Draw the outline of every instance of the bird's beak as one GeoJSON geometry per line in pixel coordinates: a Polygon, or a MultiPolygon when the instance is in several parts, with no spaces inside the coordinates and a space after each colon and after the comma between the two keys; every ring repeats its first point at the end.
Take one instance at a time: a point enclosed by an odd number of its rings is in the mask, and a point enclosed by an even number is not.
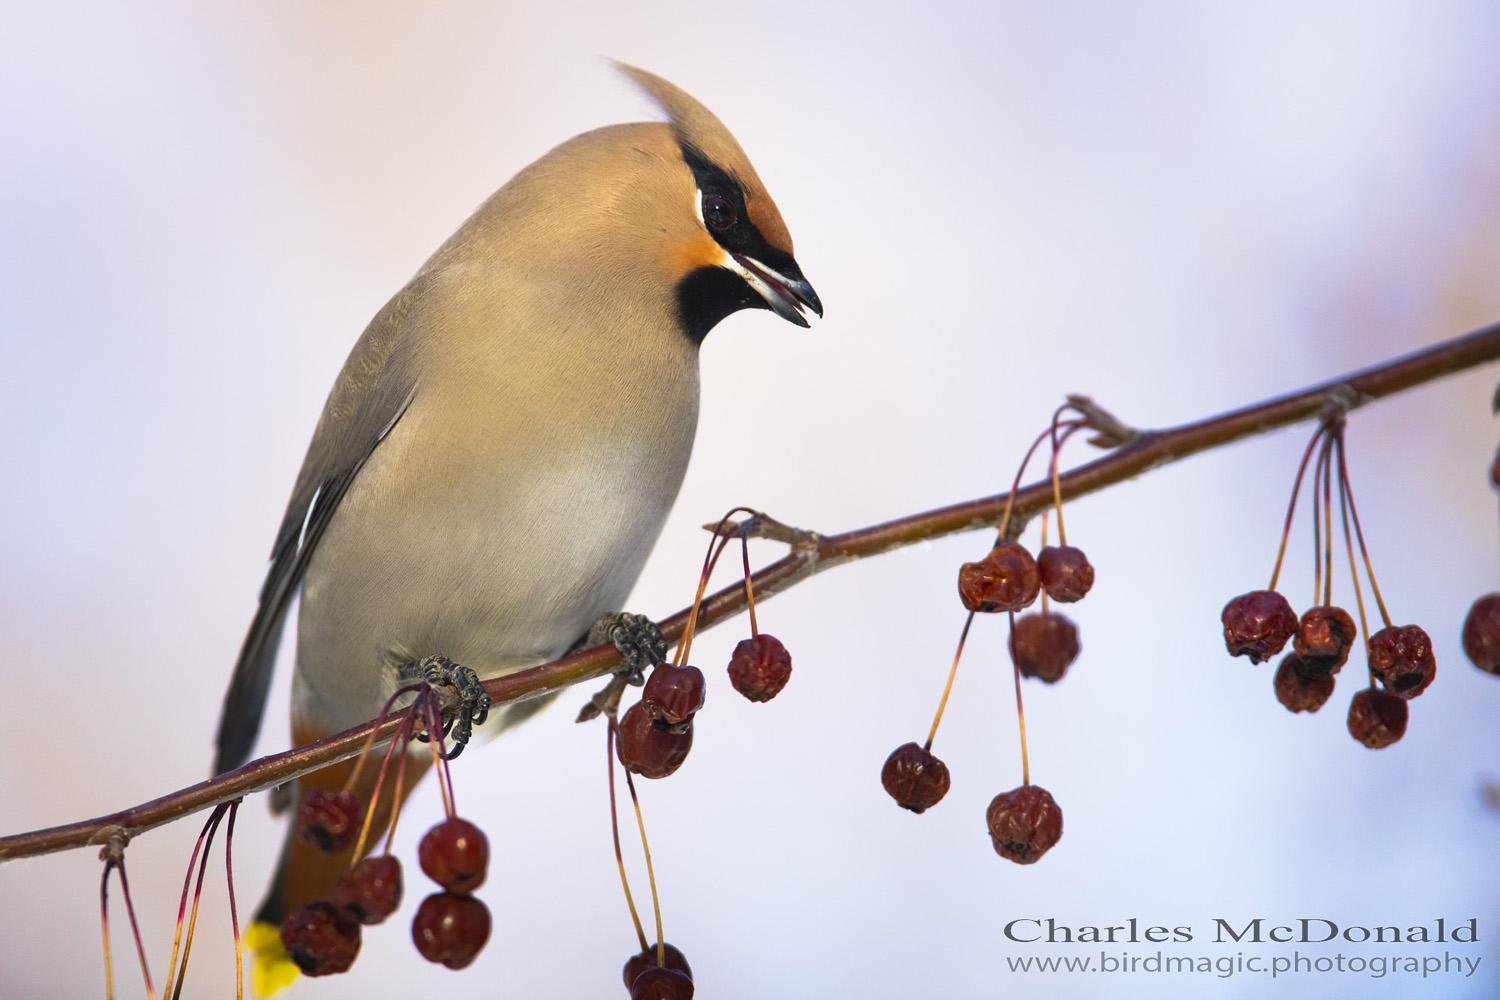
{"type": "Polygon", "coordinates": [[[820,317],[824,314],[821,302],[811,285],[799,274],[794,276],[781,273],[744,254],[730,253],[735,268],[776,313],[788,321],[803,327],[810,326],[803,314],[803,308],[809,309],[820,317]]]}

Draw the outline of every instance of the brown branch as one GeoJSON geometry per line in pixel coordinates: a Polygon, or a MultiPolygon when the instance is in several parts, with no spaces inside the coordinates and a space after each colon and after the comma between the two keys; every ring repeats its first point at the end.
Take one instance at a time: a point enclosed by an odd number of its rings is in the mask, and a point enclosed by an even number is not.
{"type": "MultiPolygon", "coordinates": [[[[1318,416],[1326,405],[1346,410],[1500,358],[1500,323],[1469,334],[1297,393],[1166,430],[1138,432],[1119,424],[1085,398],[1072,400],[1105,444],[1120,443],[1113,452],[1061,476],[1061,497],[1073,500],[1200,452],[1318,416]]],[[[109,816],[0,838],[0,862],[130,837],[203,809],[267,789],[359,753],[374,724],[370,723],[292,750],[253,761],[235,771],[109,816]]],[[[791,544],[791,553],[753,575],[756,595],[766,598],[834,566],[958,532],[997,526],[1007,498],[1003,493],[835,535],[795,530],[758,514],[751,533],[791,544]]],[[[620,656],[611,646],[601,646],[534,668],[485,682],[496,705],[542,696],[604,675],[620,664],[620,656]]],[[[708,628],[739,612],[745,605],[745,588],[738,582],[708,597],[697,627],[708,628]]],[[[1017,530],[1052,501],[1050,477],[1017,491],[1012,518],[1017,530]]],[[[681,637],[689,612],[685,609],[660,623],[669,642],[681,637]]],[[[389,740],[401,723],[393,718],[382,726],[378,737],[389,740]]]]}

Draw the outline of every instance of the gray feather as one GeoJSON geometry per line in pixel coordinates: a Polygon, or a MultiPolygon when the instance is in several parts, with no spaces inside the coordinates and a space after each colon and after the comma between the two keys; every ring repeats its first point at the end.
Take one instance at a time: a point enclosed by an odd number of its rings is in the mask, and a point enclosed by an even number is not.
{"type": "Polygon", "coordinates": [[[256,612],[245,639],[223,705],[217,739],[215,775],[240,767],[248,758],[263,719],[267,695],[288,608],[323,533],[348,488],[371,454],[404,414],[415,395],[416,386],[406,322],[430,282],[420,275],[388,302],[373,319],[351,353],[325,405],[282,522],[256,612]]]}

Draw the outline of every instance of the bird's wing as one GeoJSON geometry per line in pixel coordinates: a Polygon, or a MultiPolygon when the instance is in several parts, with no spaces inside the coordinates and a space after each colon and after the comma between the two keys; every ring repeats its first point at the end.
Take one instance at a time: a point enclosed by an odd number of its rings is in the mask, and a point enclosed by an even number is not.
{"type": "Polygon", "coordinates": [[[431,281],[420,275],[389,301],[373,319],[351,353],[329,397],[302,466],[273,549],[270,568],[223,703],[214,769],[216,775],[241,766],[248,758],[263,717],[267,694],[288,608],[318,543],[347,489],[371,454],[405,413],[416,393],[416,376],[410,357],[409,319],[431,281]]]}

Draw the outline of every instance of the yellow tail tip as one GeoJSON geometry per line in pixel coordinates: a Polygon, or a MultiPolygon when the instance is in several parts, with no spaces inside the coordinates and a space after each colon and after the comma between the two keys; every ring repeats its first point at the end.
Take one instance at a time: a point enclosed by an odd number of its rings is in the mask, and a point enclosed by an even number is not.
{"type": "Polygon", "coordinates": [[[254,953],[251,981],[253,993],[260,997],[271,997],[292,984],[301,974],[286,952],[281,940],[279,927],[258,921],[251,924],[245,935],[246,946],[254,953]]]}

